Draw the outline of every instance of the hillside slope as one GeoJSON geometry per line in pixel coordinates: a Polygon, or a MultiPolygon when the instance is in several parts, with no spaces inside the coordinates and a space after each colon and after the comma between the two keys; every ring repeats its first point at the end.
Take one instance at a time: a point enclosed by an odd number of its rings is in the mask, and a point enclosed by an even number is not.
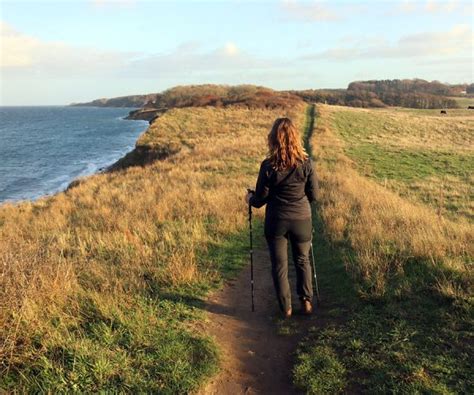
{"type": "Polygon", "coordinates": [[[156,152],[167,151],[168,155],[145,166],[133,166],[88,177],[65,192],[35,201],[0,206],[0,374],[0,387],[5,390],[32,391],[149,391],[167,393],[187,392],[199,386],[218,367],[218,355],[215,344],[198,331],[196,323],[203,319],[202,298],[246,261],[246,206],[242,199],[245,189],[254,184],[259,165],[266,152],[266,135],[274,119],[280,116],[291,116],[299,126],[303,122],[305,105],[298,102],[272,109],[218,108],[210,107],[171,109],[153,123],[140,138],[138,144],[156,152]]]}

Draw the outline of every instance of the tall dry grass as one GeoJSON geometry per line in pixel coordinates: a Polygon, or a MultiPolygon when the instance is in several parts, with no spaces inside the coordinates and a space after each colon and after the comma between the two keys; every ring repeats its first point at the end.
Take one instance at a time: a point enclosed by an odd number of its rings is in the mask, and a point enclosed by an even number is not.
{"type": "MultiPolygon", "coordinates": [[[[390,279],[397,276],[399,278],[410,269],[410,265],[423,264],[427,270],[435,273],[437,291],[449,296],[455,293],[467,298],[472,291],[472,258],[474,254],[474,226],[464,221],[457,222],[438,215],[432,208],[402,199],[398,194],[361,175],[357,170],[358,166],[344,154],[344,143],[332,128],[335,108],[325,105],[318,105],[316,125],[312,139],[313,150],[318,162],[317,168],[321,187],[319,199],[327,234],[332,243],[347,246],[346,263],[347,268],[362,284],[361,291],[372,296],[381,296],[388,292],[390,279]],[[445,273],[455,273],[451,277],[445,273]]],[[[403,288],[399,288],[396,292],[403,292],[403,288]]]]}
{"type": "Polygon", "coordinates": [[[305,105],[301,103],[289,109],[186,108],[170,110],[157,120],[139,140],[139,144],[168,149],[173,146],[174,155],[145,167],[130,167],[125,170],[93,175],[69,190],[37,201],[1,205],[0,214],[0,373],[13,366],[19,369],[41,358],[56,345],[76,341],[84,330],[84,323],[94,319],[84,301],[91,301],[104,314],[123,315],[125,309],[133,309],[134,295],[152,295],[155,289],[211,282],[219,278],[219,270],[211,260],[203,260],[209,245],[243,229],[246,225],[246,208],[243,198],[245,188],[254,184],[260,163],[266,152],[266,135],[275,117],[290,116],[298,125],[303,126],[305,105]]]}

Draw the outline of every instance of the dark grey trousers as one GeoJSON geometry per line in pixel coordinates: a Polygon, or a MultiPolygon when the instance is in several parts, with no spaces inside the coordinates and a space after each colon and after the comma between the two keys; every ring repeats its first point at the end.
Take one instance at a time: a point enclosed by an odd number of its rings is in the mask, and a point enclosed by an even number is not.
{"type": "Polygon", "coordinates": [[[309,259],[309,255],[312,235],[312,222],[311,218],[300,220],[287,220],[271,218],[266,218],[264,232],[270,254],[272,269],[272,275],[275,289],[280,308],[285,313],[291,306],[291,296],[290,287],[288,279],[288,239],[290,242],[293,260],[296,272],[296,287],[297,293],[300,299],[307,299],[311,301],[313,296],[312,281],[312,271],[309,259]]]}

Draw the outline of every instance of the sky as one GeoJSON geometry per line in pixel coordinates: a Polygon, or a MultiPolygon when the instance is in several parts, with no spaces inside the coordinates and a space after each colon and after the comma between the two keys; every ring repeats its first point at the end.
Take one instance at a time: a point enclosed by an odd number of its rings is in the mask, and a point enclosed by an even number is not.
{"type": "Polygon", "coordinates": [[[177,85],[212,83],[221,84],[255,84],[277,89],[300,89],[345,88],[351,80],[420,78],[450,83],[473,83],[473,8],[470,1],[308,1],[286,0],[221,1],[95,0],[28,1],[22,0],[0,0],[0,105],[61,105],[101,98],[159,92],[177,85]]]}

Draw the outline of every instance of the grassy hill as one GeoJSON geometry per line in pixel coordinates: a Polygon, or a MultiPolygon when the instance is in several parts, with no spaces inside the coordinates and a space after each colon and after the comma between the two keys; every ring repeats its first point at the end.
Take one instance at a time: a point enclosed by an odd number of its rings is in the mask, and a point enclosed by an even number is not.
{"type": "MultiPolygon", "coordinates": [[[[53,392],[140,391],[166,393],[185,393],[196,389],[219,368],[219,351],[206,333],[202,300],[227,277],[234,275],[247,259],[247,208],[242,198],[246,187],[254,185],[259,166],[266,152],[266,136],[274,118],[287,115],[306,133],[305,141],[315,160],[321,188],[314,216],[316,233],[315,250],[326,316],[322,329],[312,330],[300,345],[293,375],[295,383],[309,393],[471,393],[474,387],[471,377],[473,277],[472,134],[473,117],[468,110],[449,110],[445,117],[437,111],[396,108],[363,109],[319,104],[314,107],[291,95],[273,94],[268,90],[254,104],[255,95],[217,107],[197,105],[171,108],[161,114],[138,140],[135,150],[106,172],[77,181],[67,191],[32,202],[0,205],[0,387],[6,391],[53,392]]],[[[262,210],[257,212],[256,236],[261,234],[262,210]]]]}
{"type": "Polygon", "coordinates": [[[212,107],[172,109],[156,120],[140,138],[136,145],[167,154],[145,167],[135,166],[88,177],[65,192],[33,202],[1,205],[0,213],[0,388],[23,392],[123,390],[168,393],[184,393],[194,389],[218,367],[218,355],[215,346],[200,329],[204,315],[199,305],[206,293],[243,264],[247,259],[246,208],[243,197],[247,187],[254,185],[259,165],[266,152],[266,135],[275,117],[289,115],[302,127],[306,104],[298,103],[273,109],[218,108],[212,107]]]}

